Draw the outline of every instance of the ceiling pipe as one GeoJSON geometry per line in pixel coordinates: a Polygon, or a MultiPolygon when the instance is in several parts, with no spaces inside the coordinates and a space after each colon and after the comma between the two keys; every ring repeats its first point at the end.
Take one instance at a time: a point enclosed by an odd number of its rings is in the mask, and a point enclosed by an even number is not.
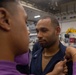
{"type": "Polygon", "coordinates": [[[39,11],[43,11],[41,10],[40,10],[34,7],[33,6],[32,4],[24,2],[25,1],[20,1],[21,5],[26,7],[39,11]]]}

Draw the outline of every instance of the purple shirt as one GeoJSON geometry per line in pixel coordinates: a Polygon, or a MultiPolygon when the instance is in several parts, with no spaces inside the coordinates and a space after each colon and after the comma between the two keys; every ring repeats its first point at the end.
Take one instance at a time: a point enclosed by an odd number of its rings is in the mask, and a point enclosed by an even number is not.
{"type": "Polygon", "coordinates": [[[73,65],[73,75],[76,75],[76,62],[74,62],[73,65]]]}
{"type": "Polygon", "coordinates": [[[22,74],[16,70],[16,63],[15,62],[7,61],[0,61],[0,75],[25,75],[23,74],[22,74]]]}
{"type": "Polygon", "coordinates": [[[29,52],[28,51],[27,53],[20,55],[15,58],[15,62],[18,64],[25,65],[29,64],[29,52]]]}

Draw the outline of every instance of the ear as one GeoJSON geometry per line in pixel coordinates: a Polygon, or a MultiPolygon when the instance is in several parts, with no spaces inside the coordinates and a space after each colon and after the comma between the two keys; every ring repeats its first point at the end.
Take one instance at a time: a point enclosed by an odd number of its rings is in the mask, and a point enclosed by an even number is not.
{"type": "Polygon", "coordinates": [[[57,26],[56,28],[56,32],[59,36],[61,30],[60,26],[57,26]]]}
{"type": "Polygon", "coordinates": [[[2,8],[0,8],[0,29],[2,29],[8,31],[10,30],[10,20],[9,15],[10,15],[6,9],[2,8]]]}

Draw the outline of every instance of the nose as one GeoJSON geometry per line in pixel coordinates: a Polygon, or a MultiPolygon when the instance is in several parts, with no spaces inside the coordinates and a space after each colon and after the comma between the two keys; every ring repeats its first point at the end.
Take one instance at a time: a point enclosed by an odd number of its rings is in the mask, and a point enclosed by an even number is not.
{"type": "Polygon", "coordinates": [[[41,32],[38,32],[37,35],[38,39],[41,39],[43,35],[41,32]]]}

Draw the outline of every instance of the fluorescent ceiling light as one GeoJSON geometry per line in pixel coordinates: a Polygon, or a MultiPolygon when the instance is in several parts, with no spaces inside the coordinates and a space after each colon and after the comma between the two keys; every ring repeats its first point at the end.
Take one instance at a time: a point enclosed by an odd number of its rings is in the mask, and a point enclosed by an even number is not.
{"type": "Polygon", "coordinates": [[[33,17],[35,18],[39,18],[41,16],[39,15],[35,16],[33,17]]]}

